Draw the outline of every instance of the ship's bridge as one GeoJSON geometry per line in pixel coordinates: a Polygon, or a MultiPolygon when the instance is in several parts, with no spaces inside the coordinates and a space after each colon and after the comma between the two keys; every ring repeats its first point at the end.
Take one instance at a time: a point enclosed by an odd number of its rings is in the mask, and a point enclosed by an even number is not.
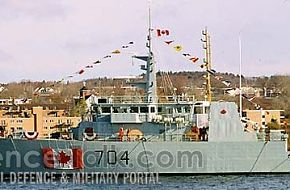
{"type": "Polygon", "coordinates": [[[92,121],[96,121],[105,120],[109,121],[114,124],[121,123],[135,123],[152,122],[156,122],[156,123],[169,121],[176,122],[184,122],[189,123],[196,122],[194,123],[204,124],[207,119],[206,115],[207,115],[209,104],[208,102],[200,101],[195,101],[194,97],[176,96],[166,96],[158,97],[158,103],[150,103],[146,102],[146,97],[138,96],[126,96],[118,97],[114,96],[104,97],[96,96],[92,95],[87,101],[88,106],[90,109],[90,117],[92,121]]]}

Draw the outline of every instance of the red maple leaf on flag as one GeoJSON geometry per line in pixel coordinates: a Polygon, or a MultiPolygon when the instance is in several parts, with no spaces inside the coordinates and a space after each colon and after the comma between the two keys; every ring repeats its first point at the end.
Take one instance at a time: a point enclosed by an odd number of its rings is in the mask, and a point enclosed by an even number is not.
{"type": "Polygon", "coordinates": [[[59,153],[59,154],[57,158],[57,160],[58,160],[60,164],[68,164],[68,163],[70,160],[71,159],[69,155],[65,155],[67,154],[63,151],[62,151],[60,152],[59,153]]]}

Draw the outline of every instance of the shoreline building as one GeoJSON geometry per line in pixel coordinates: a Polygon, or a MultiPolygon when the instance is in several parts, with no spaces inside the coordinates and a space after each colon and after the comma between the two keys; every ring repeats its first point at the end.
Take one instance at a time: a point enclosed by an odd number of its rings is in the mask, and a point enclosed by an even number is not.
{"type": "Polygon", "coordinates": [[[243,117],[245,117],[249,120],[255,122],[260,126],[266,126],[268,123],[275,122],[280,125],[283,125],[284,123],[285,116],[284,115],[284,110],[243,110],[243,117]]]}
{"type": "Polygon", "coordinates": [[[25,132],[38,132],[38,138],[50,138],[52,133],[61,132],[67,132],[71,128],[77,127],[77,126],[81,121],[81,117],[69,117],[65,110],[45,108],[41,106],[36,106],[29,109],[28,108],[20,109],[18,106],[16,110],[11,107],[7,110],[4,109],[0,110],[0,136],[5,137],[16,138],[20,136],[25,132]]]}

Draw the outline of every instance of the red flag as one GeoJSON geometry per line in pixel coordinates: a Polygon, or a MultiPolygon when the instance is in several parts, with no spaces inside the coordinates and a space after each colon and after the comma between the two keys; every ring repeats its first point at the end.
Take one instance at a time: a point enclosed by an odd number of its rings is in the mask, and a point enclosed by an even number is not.
{"type": "Polygon", "coordinates": [[[175,41],[171,40],[169,41],[164,41],[165,43],[169,45],[173,42],[175,41]]]}
{"type": "Polygon", "coordinates": [[[157,36],[159,37],[163,35],[169,35],[169,30],[165,29],[157,29],[157,36]]]}
{"type": "Polygon", "coordinates": [[[200,59],[196,57],[191,57],[193,58],[188,59],[194,63],[198,61],[200,59]]]}
{"type": "Polygon", "coordinates": [[[81,74],[85,72],[82,68],[78,73],[79,74],[81,74]]]}

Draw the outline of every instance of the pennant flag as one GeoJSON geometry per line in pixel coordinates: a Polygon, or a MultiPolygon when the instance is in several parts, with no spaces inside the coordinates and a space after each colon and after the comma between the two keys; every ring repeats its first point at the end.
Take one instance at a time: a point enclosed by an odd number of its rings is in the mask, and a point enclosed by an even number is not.
{"type": "Polygon", "coordinates": [[[82,68],[78,73],[79,74],[83,74],[85,72],[82,68]]]}
{"type": "Polygon", "coordinates": [[[104,57],[102,58],[110,58],[111,56],[112,55],[108,55],[104,57]]]}
{"type": "Polygon", "coordinates": [[[116,50],[111,53],[113,54],[118,54],[122,53],[118,50],[116,50]]]}
{"type": "Polygon", "coordinates": [[[126,46],[122,46],[123,49],[130,47],[127,45],[126,46]]]}
{"type": "Polygon", "coordinates": [[[227,87],[231,85],[231,82],[229,81],[222,81],[223,84],[227,86],[227,87]]]}
{"type": "Polygon", "coordinates": [[[99,60],[96,61],[92,64],[98,64],[102,62],[99,60]]]}
{"type": "Polygon", "coordinates": [[[60,79],[62,80],[57,81],[57,83],[60,83],[64,81],[64,78],[60,79]]]}
{"type": "Polygon", "coordinates": [[[187,53],[183,53],[185,54],[181,54],[186,57],[188,56],[192,56],[191,55],[187,53]]]}
{"type": "Polygon", "coordinates": [[[169,41],[164,41],[165,43],[169,45],[173,42],[175,41],[171,40],[169,41]]]}
{"type": "Polygon", "coordinates": [[[49,147],[46,148],[42,148],[43,159],[43,163],[46,168],[59,169],[82,169],[84,168],[83,157],[83,152],[81,148],[67,149],[60,149],[56,150],[49,147]]]}
{"type": "Polygon", "coordinates": [[[256,96],[254,96],[250,98],[249,99],[246,95],[242,94],[242,97],[246,99],[251,102],[252,101],[253,101],[256,96]]]}
{"type": "Polygon", "coordinates": [[[248,99],[249,101],[253,101],[256,96],[253,97],[248,99]]]}
{"type": "Polygon", "coordinates": [[[210,70],[206,70],[207,72],[214,76],[215,76],[215,73],[210,70]]]}
{"type": "Polygon", "coordinates": [[[135,44],[133,43],[135,42],[131,41],[127,44],[135,44]]]}
{"type": "Polygon", "coordinates": [[[175,48],[174,49],[179,52],[180,51],[182,50],[182,46],[178,45],[173,47],[175,48]]]}
{"type": "Polygon", "coordinates": [[[93,66],[92,65],[88,65],[84,68],[93,68],[93,66]]]}
{"type": "MultiPolygon", "coordinates": [[[[197,57],[193,57],[188,60],[192,61],[194,63],[198,61],[200,59],[197,57]]],[[[201,68],[203,68],[202,66],[201,68]]]]}
{"type": "Polygon", "coordinates": [[[157,29],[157,36],[159,37],[163,35],[169,35],[169,30],[165,29],[157,29]]]}

